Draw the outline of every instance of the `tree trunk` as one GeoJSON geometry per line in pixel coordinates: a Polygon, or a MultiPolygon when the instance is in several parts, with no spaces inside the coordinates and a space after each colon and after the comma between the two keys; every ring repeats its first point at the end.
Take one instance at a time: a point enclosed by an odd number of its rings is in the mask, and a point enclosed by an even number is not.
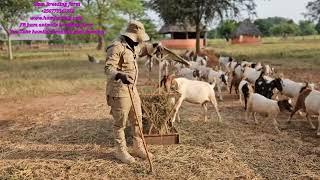
{"type": "Polygon", "coordinates": [[[98,44],[96,49],[99,50],[100,50],[104,47],[105,43],[104,35],[98,35],[98,44]]]}
{"type": "Polygon", "coordinates": [[[9,60],[13,60],[12,47],[11,41],[11,37],[9,33],[7,36],[8,44],[8,56],[9,60]]]}
{"type": "Polygon", "coordinates": [[[199,54],[200,52],[200,23],[196,23],[196,54],[199,54]]]}
{"type": "MultiPolygon", "coordinates": [[[[96,49],[98,50],[102,50],[100,49],[104,48],[105,44],[104,34],[98,34],[98,44],[96,49]]],[[[102,15],[103,14],[99,13],[97,19],[98,17],[98,26],[100,30],[105,30],[103,26],[102,19],[102,15]]]]}

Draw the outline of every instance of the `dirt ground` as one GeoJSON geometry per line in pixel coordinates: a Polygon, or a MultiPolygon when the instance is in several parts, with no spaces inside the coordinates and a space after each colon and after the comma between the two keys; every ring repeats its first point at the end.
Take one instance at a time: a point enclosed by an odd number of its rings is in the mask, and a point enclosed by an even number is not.
{"type": "MultiPolygon", "coordinates": [[[[204,122],[201,109],[199,105],[184,103],[181,110],[181,116],[182,122],[176,124],[180,137],[180,144],[167,146],[149,146],[151,151],[155,155],[154,164],[155,174],[147,174],[148,163],[139,159],[137,164],[133,165],[122,164],[112,157],[112,119],[109,113],[109,109],[106,105],[104,91],[92,90],[88,89],[73,95],[64,96],[60,95],[37,98],[28,98],[20,100],[7,100],[0,104],[0,179],[129,179],[247,179],[320,179],[320,138],[317,138],[315,130],[311,130],[307,122],[297,114],[290,125],[286,124],[288,113],[282,113],[278,119],[282,129],[282,134],[277,134],[274,130],[271,122],[258,115],[259,125],[245,123],[243,109],[234,95],[225,94],[225,102],[219,102],[220,111],[224,122],[219,123],[211,105],[208,111],[213,113],[208,122],[204,122]]],[[[320,73],[315,71],[314,76],[305,75],[305,78],[319,81],[320,73]]],[[[299,70],[285,72],[296,76],[299,70]]],[[[316,125],[316,119],[312,119],[316,125]]]]}

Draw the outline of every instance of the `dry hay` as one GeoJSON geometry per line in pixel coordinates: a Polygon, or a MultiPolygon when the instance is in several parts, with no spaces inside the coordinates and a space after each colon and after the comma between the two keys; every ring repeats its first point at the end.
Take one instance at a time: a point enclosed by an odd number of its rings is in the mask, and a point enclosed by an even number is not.
{"type": "Polygon", "coordinates": [[[178,93],[166,93],[162,91],[156,90],[156,92],[154,93],[150,93],[150,88],[144,87],[144,91],[149,93],[140,93],[142,111],[143,113],[144,130],[146,134],[161,134],[161,135],[170,133],[175,132],[175,131],[170,121],[169,122],[170,118],[173,114],[174,102],[173,104],[172,98],[176,99],[176,98],[180,97],[178,93]]]}

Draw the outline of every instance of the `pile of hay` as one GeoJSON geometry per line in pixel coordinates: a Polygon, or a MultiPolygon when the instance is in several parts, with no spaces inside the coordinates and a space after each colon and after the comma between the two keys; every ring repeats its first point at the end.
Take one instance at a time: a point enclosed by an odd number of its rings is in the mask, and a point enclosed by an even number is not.
{"type": "Polygon", "coordinates": [[[141,100],[141,104],[143,115],[144,134],[166,134],[170,133],[175,132],[175,129],[174,129],[170,120],[173,114],[173,108],[175,104],[172,100],[172,98],[178,98],[180,94],[174,93],[159,93],[155,94],[140,94],[141,100]]]}

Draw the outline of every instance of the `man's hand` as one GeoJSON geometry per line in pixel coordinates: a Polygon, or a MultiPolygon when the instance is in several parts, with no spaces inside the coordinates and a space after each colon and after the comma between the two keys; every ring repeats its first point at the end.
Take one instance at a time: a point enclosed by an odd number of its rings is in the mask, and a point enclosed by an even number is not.
{"type": "Polygon", "coordinates": [[[119,79],[121,80],[123,84],[132,84],[134,83],[134,79],[130,76],[127,74],[121,73],[117,73],[115,76],[115,80],[118,81],[119,79]]]}

